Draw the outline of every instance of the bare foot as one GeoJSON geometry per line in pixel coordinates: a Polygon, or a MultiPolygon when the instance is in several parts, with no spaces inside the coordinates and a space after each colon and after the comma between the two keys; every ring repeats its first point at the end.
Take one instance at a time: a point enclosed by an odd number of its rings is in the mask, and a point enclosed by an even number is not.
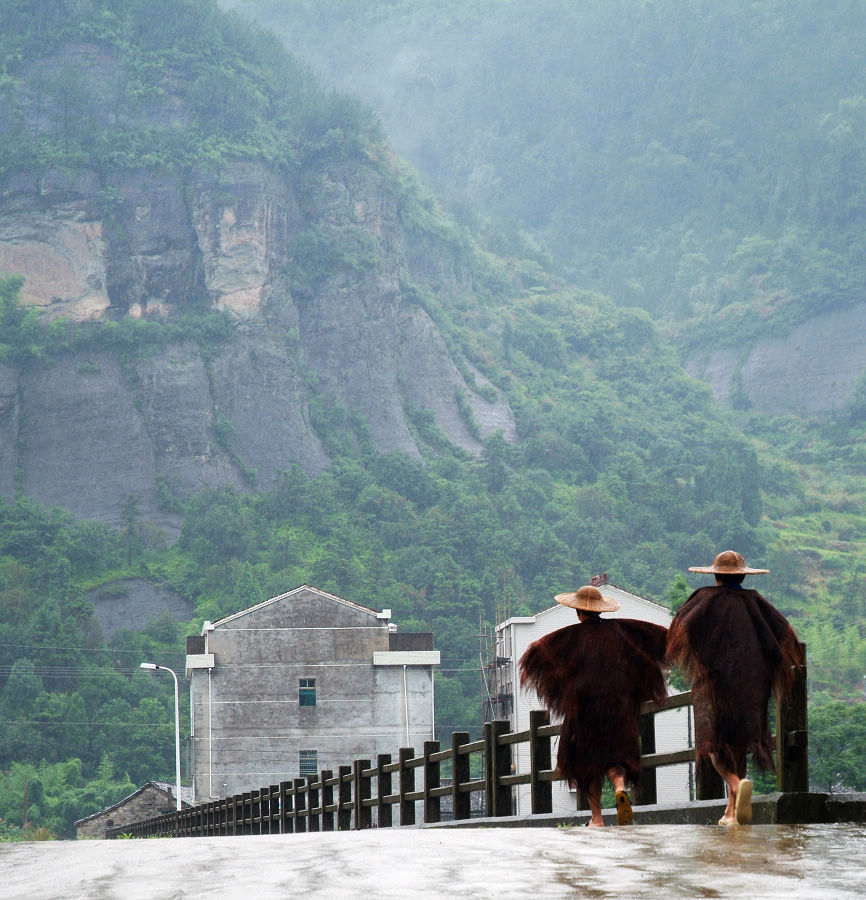
{"type": "Polygon", "coordinates": [[[735,816],[737,824],[744,825],[750,825],[752,821],[752,807],[751,803],[752,795],[752,784],[750,780],[744,778],[740,782],[735,804],[735,816]]]}

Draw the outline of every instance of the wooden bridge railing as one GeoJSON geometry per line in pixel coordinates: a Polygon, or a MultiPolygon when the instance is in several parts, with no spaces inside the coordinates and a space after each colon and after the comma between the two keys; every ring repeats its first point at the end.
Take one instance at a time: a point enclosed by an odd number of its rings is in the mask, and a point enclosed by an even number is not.
{"type": "MultiPolygon", "coordinates": [[[[471,817],[470,799],[473,792],[483,792],[485,816],[496,817],[512,815],[512,788],[529,784],[532,814],[552,813],[552,781],[559,777],[552,768],[552,739],[560,734],[559,724],[550,725],[547,710],[531,711],[529,729],[510,733],[505,719],[486,723],[482,740],[471,741],[468,732],[452,733],[451,746],[442,750],[438,741],[425,741],[421,756],[411,748],[400,748],[396,762],[387,754],[380,754],[374,763],[364,758],[339,768],[336,774],[329,770],[108,830],[105,837],[172,837],[314,832],[371,828],[376,827],[393,827],[397,809],[400,826],[416,824],[416,805],[422,805],[424,823],[440,822],[442,797],[450,797],[453,820],[465,820],[471,817]],[[529,748],[529,772],[512,772],[513,746],[526,743],[529,748]],[[482,777],[472,778],[472,756],[480,757],[482,777]],[[451,769],[450,783],[442,784],[441,769],[443,762],[451,769]]],[[[793,694],[785,703],[776,703],[777,789],[781,792],[808,791],[808,761],[806,703],[806,668],[797,670],[793,694]]],[[[666,753],[655,753],[655,713],[691,705],[691,691],[669,697],[661,706],[645,704],[640,717],[643,775],[641,790],[635,800],[638,805],[656,802],[656,772],[659,767],[695,761],[693,746],[666,753]]],[[[713,799],[725,796],[721,778],[705,769],[697,774],[696,799],[713,799]]]]}

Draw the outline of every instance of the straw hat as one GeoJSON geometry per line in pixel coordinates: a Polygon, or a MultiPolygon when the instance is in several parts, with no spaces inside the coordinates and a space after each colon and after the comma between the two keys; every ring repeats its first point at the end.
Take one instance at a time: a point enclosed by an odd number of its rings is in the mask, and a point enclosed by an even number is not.
{"type": "Polygon", "coordinates": [[[767,574],[770,570],[752,568],[746,565],[744,558],[739,552],[728,550],[718,554],[710,566],[703,566],[689,567],[690,572],[726,575],[767,574]]]}
{"type": "Polygon", "coordinates": [[[612,612],[619,608],[618,600],[608,597],[604,597],[596,587],[588,585],[580,587],[577,591],[557,594],[554,599],[558,603],[579,610],[590,612],[612,612]]]}

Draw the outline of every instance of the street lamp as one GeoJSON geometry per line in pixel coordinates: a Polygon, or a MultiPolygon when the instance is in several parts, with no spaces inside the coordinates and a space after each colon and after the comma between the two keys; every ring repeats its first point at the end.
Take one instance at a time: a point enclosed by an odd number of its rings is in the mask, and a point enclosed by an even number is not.
{"type": "Polygon", "coordinates": [[[175,745],[176,767],[176,810],[181,811],[181,780],[180,747],[179,708],[179,694],[178,679],[176,674],[171,668],[150,663],[144,662],[140,664],[140,668],[150,670],[164,670],[170,672],[173,677],[174,681],[175,719],[175,745]]]}

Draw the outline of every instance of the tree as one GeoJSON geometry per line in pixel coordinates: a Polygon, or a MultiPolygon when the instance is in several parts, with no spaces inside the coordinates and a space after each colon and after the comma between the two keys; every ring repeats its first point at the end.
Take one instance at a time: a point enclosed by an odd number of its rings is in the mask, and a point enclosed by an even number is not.
{"type": "Polygon", "coordinates": [[[676,613],[682,606],[692,591],[684,575],[678,574],[668,588],[666,595],[669,607],[672,613],[676,613]]]}
{"type": "Polygon", "coordinates": [[[124,501],[122,511],[122,518],[124,525],[124,536],[127,564],[131,566],[133,555],[140,551],[140,542],[136,528],[139,518],[139,502],[137,497],[129,494],[124,501]]]}
{"type": "Polygon", "coordinates": [[[29,360],[43,355],[44,350],[45,332],[40,323],[37,310],[20,304],[19,300],[20,290],[24,283],[24,278],[19,275],[10,275],[0,272],[0,362],[24,364],[29,360]]]}
{"type": "Polygon", "coordinates": [[[249,562],[244,562],[240,567],[237,577],[235,591],[238,610],[243,610],[255,606],[266,599],[261,586],[249,562]]]}
{"type": "Polygon", "coordinates": [[[809,752],[810,780],[815,789],[831,793],[842,791],[866,791],[866,702],[859,700],[853,703],[837,700],[812,705],[809,710],[809,752]]]}

